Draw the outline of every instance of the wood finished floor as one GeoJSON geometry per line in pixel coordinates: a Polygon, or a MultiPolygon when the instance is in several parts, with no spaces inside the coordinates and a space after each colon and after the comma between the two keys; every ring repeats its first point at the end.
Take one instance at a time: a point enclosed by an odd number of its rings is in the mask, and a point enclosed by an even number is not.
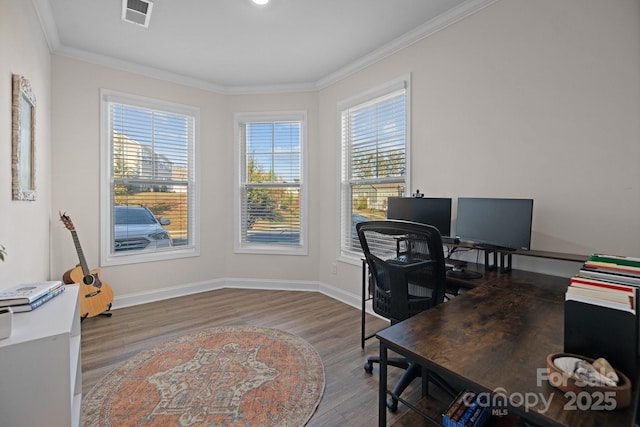
{"type": "MultiPolygon", "coordinates": [[[[208,327],[228,325],[250,325],[276,328],[298,335],[311,343],[321,356],[325,367],[326,386],[319,407],[307,426],[374,426],[378,424],[377,412],[378,366],[375,364],[373,375],[366,374],[363,368],[367,356],[378,354],[378,344],[375,338],[368,340],[363,351],[360,346],[360,314],[359,310],[316,292],[277,291],[265,290],[223,289],[115,310],[111,318],[102,316],[85,319],[82,323],[82,351],[83,395],[87,393],[101,378],[124,361],[141,351],[188,332],[208,327]]],[[[368,315],[366,328],[374,331],[388,325],[384,320],[368,315]]],[[[392,423],[407,411],[402,406],[396,415],[389,413],[388,422],[392,423]]],[[[390,368],[390,381],[394,381],[401,371],[390,368]]],[[[407,392],[416,393],[415,389],[407,392]]]]}

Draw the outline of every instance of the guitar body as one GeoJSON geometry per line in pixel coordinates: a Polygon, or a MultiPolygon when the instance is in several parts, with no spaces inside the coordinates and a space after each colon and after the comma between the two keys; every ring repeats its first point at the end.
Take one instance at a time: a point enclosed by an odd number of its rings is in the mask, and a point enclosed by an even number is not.
{"type": "Polygon", "coordinates": [[[109,286],[99,278],[99,269],[92,270],[89,275],[85,276],[80,265],[64,273],[63,278],[64,283],[69,284],[75,283],[79,284],[80,304],[81,318],[97,316],[111,309],[113,298],[113,292],[109,286]]]}
{"type": "Polygon", "coordinates": [[[107,284],[101,281],[99,274],[99,269],[90,271],[86,261],[74,226],[70,218],[65,214],[60,213],[60,218],[67,229],[71,232],[79,259],[80,263],[79,265],[63,274],[63,282],[66,284],[78,283],[79,287],[81,319],[92,317],[103,314],[109,317],[112,313],[107,313],[111,307],[113,299],[113,292],[107,284]]]}

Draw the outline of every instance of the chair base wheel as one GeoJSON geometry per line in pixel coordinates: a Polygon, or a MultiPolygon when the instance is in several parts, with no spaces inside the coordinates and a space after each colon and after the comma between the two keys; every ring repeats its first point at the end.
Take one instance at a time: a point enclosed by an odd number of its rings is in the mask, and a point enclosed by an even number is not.
{"type": "Polygon", "coordinates": [[[389,411],[394,413],[397,412],[398,406],[398,401],[395,399],[392,398],[387,400],[386,405],[389,410],[389,411]]]}
{"type": "Polygon", "coordinates": [[[373,372],[373,364],[371,362],[367,362],[364,366],[365,373],[366,372],[370,374],[373,372]]]}

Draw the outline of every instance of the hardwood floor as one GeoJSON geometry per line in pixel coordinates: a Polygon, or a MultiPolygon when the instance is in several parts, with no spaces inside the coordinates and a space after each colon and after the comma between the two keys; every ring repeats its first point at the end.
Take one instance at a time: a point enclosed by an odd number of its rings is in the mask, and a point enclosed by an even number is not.
{"type": "MultiPolygon", "coordinates": [[[[360,347],[360,311],[317,292],[276,291],[266,290],[223,289],[115,310],[112,317],[97,316],[82,321],[82,352],[83,394],[87,393],[100,379],[122,362],[141,351],[191,331],[209,327],[227,325],[251,325],[277,328],[300,336],[313,345],[322,358],[325,368],[326,385],[322,400],[308,426],[376,426],[378,422],[377,414],[378,368],[375,364],[373,375],[366,374],[363,368],[367,356],[378,354],[378,343],[375,338],[368,340],[363,351],[360,347]]],[[[384,327],[389,323],[374,316],[367,316],[367,328],[373,331],[384,327]]],[[[407,411],[401,406],[397,414],[389,413],[388,420],[391,423],[407,411]]],[[[390,372],[390,381],[394,381],[402,371],[390,372]]],[[[416,394],[417,387],[407,392],[416,394]]]]}

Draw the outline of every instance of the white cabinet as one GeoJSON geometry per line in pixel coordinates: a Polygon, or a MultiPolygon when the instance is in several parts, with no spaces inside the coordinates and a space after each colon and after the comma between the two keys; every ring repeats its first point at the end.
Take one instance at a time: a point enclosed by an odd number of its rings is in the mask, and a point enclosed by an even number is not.
{"type": "Polygon", "coordinates": [[[65,427],[70,426],[80,426],[80,418],[82,383],[80,345],[81,331],[79,309],[79,294],[77,285],[66,285],[65,291],[31,312],[14,313],[11,337],[0,341],[0,427],[41,426],[65,427]]]}

